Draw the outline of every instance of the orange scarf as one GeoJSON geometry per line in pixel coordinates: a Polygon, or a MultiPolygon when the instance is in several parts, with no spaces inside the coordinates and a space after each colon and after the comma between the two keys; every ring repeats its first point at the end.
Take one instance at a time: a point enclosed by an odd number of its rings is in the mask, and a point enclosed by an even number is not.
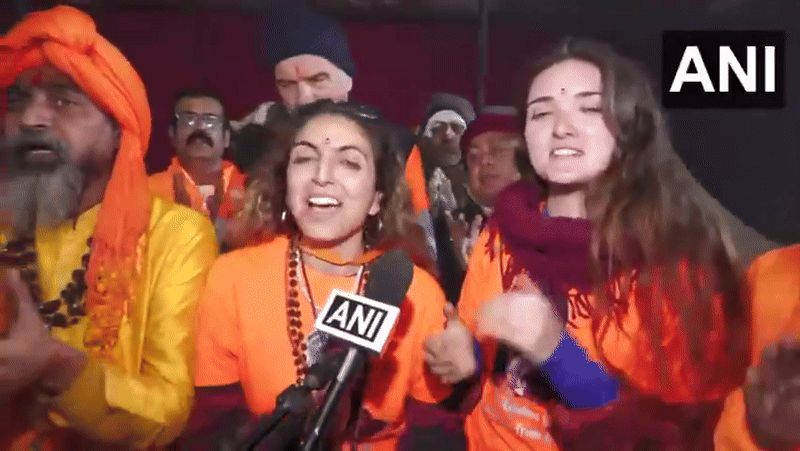
{"type": "Polygon", "coordinates": [[[151,130],[151,116],[144,85],[135,70],[121,52],[98,33],[91,17],[74,7],[58,6],[49,10],[28,14],[0,39],[0,88],[8,88],[22,71],[48,63],[68,75],[96,105],[115,119],[121,132],[119,149],[101,206],[93,238],[93,247],[86,277],[88,287],[86,304],[90,323],[85,342],[87,349],[94,355],[108,357],[118,338],[119,327],[131,299],[151,210],[151,202],[143,158],[146,152],[151,130]]]}
{"type": "MultiPolygon", "coordinates": [[[[224,219],[232,218],[238,211],[244,197],[245,182],[246,178],[232,162],[223,161],[222,171],[223,177],[223,197],[216,216],[224,219]]],[[[164,186],[153,187],[157,193],[174,200],[174,191],[173,182],[175,174],[182,174],[185,180],[184,187],[190,198],[191,203],[190,207],[200,212],[209,213],[204,205],[204,199],[197,186],[188,173],[182,167],[177,157],[173,157],[162,181],[164,186]]]]}

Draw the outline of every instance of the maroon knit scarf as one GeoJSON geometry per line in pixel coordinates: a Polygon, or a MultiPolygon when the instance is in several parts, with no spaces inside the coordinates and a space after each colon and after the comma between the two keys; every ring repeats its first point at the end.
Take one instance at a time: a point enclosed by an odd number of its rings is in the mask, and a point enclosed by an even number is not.
{"type": "MultiPolygon", "coordinates": [[[[504,246],[511,256],[510,266],[504,271],[504,285],[507,289],[515,275],[525,271],[544,293],[557,299],[564,299],[569,289],[576,289],[582,293],[590,293],[592,286],[589,265],[592,226],[589,220],[546,216],[540,211],[545,192],[536,182],[516,182],[502,191],[495,202],[495,209],[489,223],[490,233],[499,233],[504,246]]],[[[555,305],[557,311],[565,314],[566,305],[555,305]]]]}
{"type": "MultiPolygon", "coordinates": [[[[511,256],[511,264],[504,274],[504,286],[508,289],[514,276],[524,270],[543,291],[559,313],[566,313],[566,292],[574,288],[583,293],[590,293],[592,286],[589,264],[592,227],[589,220],[551,217],[542,214],[541,209],[544,193],[538,184],[527,182],[518,182],[506,188],[498,197],[490,224],[492,233],[500,233],[504,246],[511,256]]],[[[600,449],[705,449],[712,446],[713,429],[721,407],[721,402],[669,405],[656,398],[645,397],[623,383],[624,394],[620,400],[604,408],[573,411],[559,407],[554,414],[554,437],[567,449],[583,450],[600,449]]],[[[601,264],[606,265],[608,259],[601,254],[601,264]]]]}

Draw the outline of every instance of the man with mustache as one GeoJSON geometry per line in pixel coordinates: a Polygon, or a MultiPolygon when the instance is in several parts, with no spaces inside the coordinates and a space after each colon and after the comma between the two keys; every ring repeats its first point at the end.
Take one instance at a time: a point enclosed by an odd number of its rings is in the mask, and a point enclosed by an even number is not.
{"type": "Polygon", "coordinates": [[[216,253],[213,228],[203,215],[150,194],[143,159],[149,138],[151,118],[143,82],[125,57],[97,32],[91,17],[72,7],[60,6],[28,15],[0,39],[0,87],[8,93],[4,153],[9,160],[0,193],[0,211],[10,222],[3,232],[1,294],[4,301],[11,300],[14,308],[3,310],[10,327],[0,339],[0,450],[47,450],[122,449],[166,446],[176,438],[185,424],[193,398],[191,370],[194,307],[216,253]]]}
{"type": "Polygon", "coordinates": [[[153,175],[149,179],[150,188],[156,194],[180,204],[186,205],[211,217],[220,226],[235,213],[244,193],[244,177],[234,164],[223,159],[223,155],[230,142],[230,132],[223,104],[219,97],[207,90],[183,91],[176,96],[173,119],[168,131],[176,153],[167,170],[153,175]]]}

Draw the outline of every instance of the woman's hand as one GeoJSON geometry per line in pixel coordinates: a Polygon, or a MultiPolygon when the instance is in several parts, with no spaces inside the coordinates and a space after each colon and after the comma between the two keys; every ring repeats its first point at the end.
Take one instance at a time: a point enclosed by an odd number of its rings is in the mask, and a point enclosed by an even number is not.
{"type": "Polygon", "coordinates": [[[473,344],[473,337],[459,317],[455,308],[451,303],[446,303],[444,311],[447,321],[445,330],[439,334],[428,338],[424,344],[425,360],[433,374],[439,376],[444,383],[451,384],[459,382],[472,376],[477,368],[473,344]]]}
{"type": "Polygon", "coordinates": [[[518,290],[507,292],[484,304],[478,313],[478,336],[492,337],[516,350],[535,364],[540,364],[550,357],[558,345],[565,324],[554,311],[550,302],[528,278],[518,290]]]}

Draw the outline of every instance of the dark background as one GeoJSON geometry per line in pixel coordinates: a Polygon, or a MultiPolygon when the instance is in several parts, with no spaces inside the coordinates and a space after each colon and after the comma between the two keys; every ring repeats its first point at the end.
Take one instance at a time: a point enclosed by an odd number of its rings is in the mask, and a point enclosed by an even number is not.
{"type": "MultiPolygon", "coordinates": [[[[553,41],[565,35],[593,37],[611,42],[623,53],[644,62],[656,84],[661,80],[661,32],[670,29],[697,30],[786,30],[786,108],[779,110],[667,110],[677,149],[693,173],[727,208],[771,239],[787,243],[800,241],[800,78],[800,2],[793,0],[487,0],[488,20],[487,73],[483,80],[486,104],[511,104],[517,99],[514,87],[521,67],[553,41]]],[[[233,118],[241,116],[263,101],[276,99],[272,74],[265,62],[263,36],[269,8],[276,8],[280,0],[77,0],[70,2],[94,15],[100,31],[124,52],[144,79],[152,106],[154,126],[148,163],[149,170],[162,170],[171,155],[166,130],[173,96],[179,89],[201,85],[220,91],[233,118]]],[[[358,68],[352,98],[375,105],[394,120],[412,127],[420,120],[428,98],[433,91],[450,91],[476,101],[479,82],[479,0],[308,0],[308,5],[339,17],[345,25],[358,68]]],[[[24,11],[48,6],[54,2],[29,0],[5,0],[0,7],[0,30],[5,30],[24,11]]]]}

